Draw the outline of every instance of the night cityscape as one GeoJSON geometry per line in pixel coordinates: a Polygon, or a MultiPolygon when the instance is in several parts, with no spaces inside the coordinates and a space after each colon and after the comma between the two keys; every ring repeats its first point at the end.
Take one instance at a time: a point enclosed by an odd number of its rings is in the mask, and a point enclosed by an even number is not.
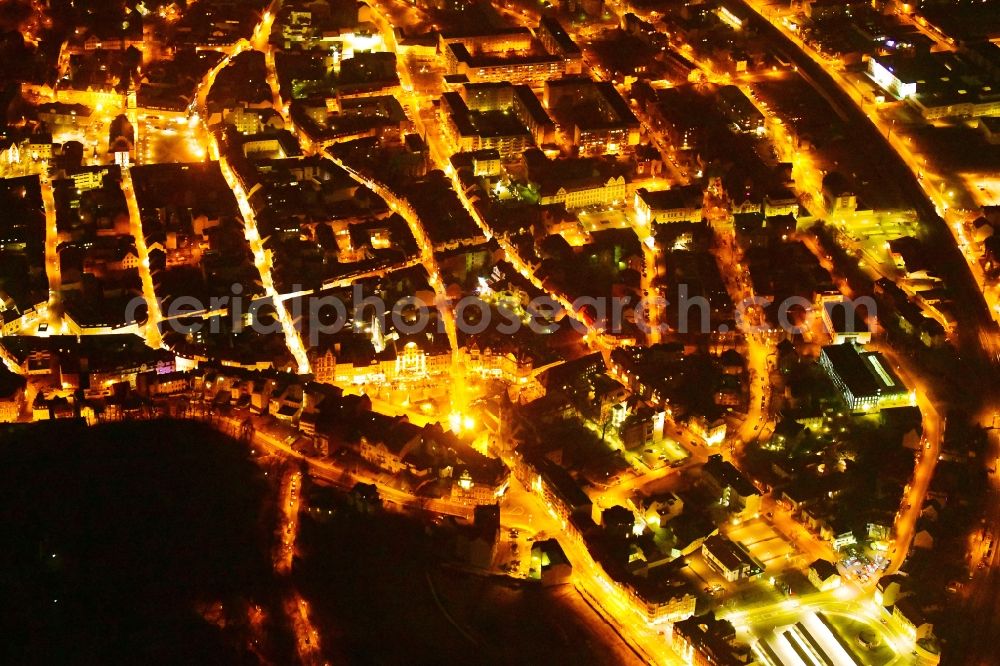
{"type": "Polygon", "coordinates": [[[915,666],[1000,664],[1000,231],[1000,45],[1000,0],[7,0],[0,7],[0,664],[104,664],[915,666]]]}

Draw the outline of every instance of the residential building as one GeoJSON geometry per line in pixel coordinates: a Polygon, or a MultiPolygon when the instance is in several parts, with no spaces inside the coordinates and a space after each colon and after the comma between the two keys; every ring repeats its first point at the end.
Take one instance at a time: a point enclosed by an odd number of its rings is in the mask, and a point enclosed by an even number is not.
{"type": "Polygon", "coordinates": [[[548,53],[528,28],[511,27],[507,28],[490,28],[483,30],[445,31],[440,34],[439,51],[443,56],[448,74],[464,74],[472,82],[493,82],[530,83],[564,75],[567,70],[568,60],[560,53],[548,53]]]}
{"type": "Polygon", "coordinates": [[[839,587],[842,581],[837,567],[826,560],[818,559],[809,566],[807,572],[807,576],[810,582],[820,591],[827,591],[839,587]]]}
{"type": "Polygon", "coordinates": [[[554,131],[554,125],[535,95],[528,86],[502,83],[472,83],[463,85],[461,94],[449,91],[442,95],[440,110],[445,131],[461,151],[476,151],[484,149],[496,149],[503,159],[522,154],[532,143],[539,145],[551,141],[554,131]]]}
{"type": "Polygon", "coordinates": [[[555,118],[559,127],[567,136],[582,155],[614,154],[639,144],[640,138],[640,123],[627,103],[610,82],[597,82],[584,75],[549,80],[545,83],[543,100],[545,107],[555,118]]]}
{"type": "Polygon", "coordinates": [[[566,75],[578,74],[582,73],[582,52],[579,47],[572,39],[558,20],[553,16],[546,15],[542,17],[535,31],[536,36],[548,53],[559,55],[564,59],[566,75]]]}
{"type": "Polygon", "coordinates": [[[911,638],[916,639],[925,638],[933,634],[933,625],[927,621],[922,610],[912,597],[905,597],[894,604],[892,608],[892,615],[900,624],[911,638]]]}
{"type": "Polygon", "coordinates": [[[623,176],[613,176],[603,181],[580,182],[567,185],[561,185],[555,188],[542,191],[540,203],[544,205],[553,204],[563,204],[567,210],[571,210],[600,205],[611,205],[623,201],[626,196],[626,182],[623,176]]]}
{"type": "Polygon", "coordinates": [[[676,653],[688,664],[695,666],[735,666],[751,663],[751,654],[748,646],[737,642],[735,629],[729,621],[716,618],[715,612],[704,615],[691,617],[673,624],[671,631],[671,643],[676,653]]]}
{"type": "Polygon", "coordinates": [[[759,513],[760,509],[761,493],[746,476],[728,461],[723,460],[722,456],[718,454],[712,454],[702,468],[702,480],[718,499],[721,505],[728,508],[732,513],[751,515],[759,513]]]}

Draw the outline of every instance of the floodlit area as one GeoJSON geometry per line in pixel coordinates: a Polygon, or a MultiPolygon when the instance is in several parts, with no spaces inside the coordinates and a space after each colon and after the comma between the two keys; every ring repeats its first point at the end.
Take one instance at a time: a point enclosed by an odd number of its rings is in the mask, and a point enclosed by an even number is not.
{"type": "Polygon", "coordinates": [[[896,636],[880,620],[857,611],[846,610],[843,604],[825,603],[795,608],[795,604],[784,602],[774,615],[760,614],[760,622],[749,629],[752,652],[760,664],[767,666],[884,666],[891,663],[908,664],[919,663],[906,648],[906,641],[896,636]]]}
{"type": "Polygon", "coordinates": [[[761,562],[768,573],[788,568],[794,558],[798,558],[799,553],[795,546],[791,543],[772,526],[760,517],[738,525],[726,531],[726,536],[732,540],[743,544],[754,558],[761,562]]]}
{"type": "Polygon", "coordinates": [[[141,163],[180,163],[205,161],[207,154],[207,137],[201,124],[182,116],[170,118],[154,116],[147,116],[143,122],[143,130],[139,134],[136,152],[141,163]]]}
{"type": "MultiPolygon", "coordinates": [[[[963,621],[984,636],[1000,633],[1000,588],[995,579],[1000,502],[984,480],[995,479],[1000,418],[1000,117],[920,106],[942,84],[986,69],[995,88],[1000,43],[955,38],[911,16],[933,9],[831,2],[646,3],[529,1],[336,3],[325,0],[199,0],[163,8],[117,7],[98,16],[32,0],[33,20],[22,20],[2,45],[10,102],[0,152],[0,384],[0,422],[199,419],[249,445],[277,517],[270,563],[283,582],[272,609],[218,599],[218,633],[265,663],[337,663],[344,654],[374,662],[510,662],[520,650],[534,663],[758,664],[762,666],[920,666],[989,662],[987,649],[962,635],[963,621]],[[561,649],[542,654],[538,637],[518,642],[506,621],[534,631],[539,624],[480,593],[480,583],[535,601],[557,588],[592,616],[585,641],[558,626],[561,649]],[[367,590],[349,604],[370,637],[334,620],[329,604],[347,598],[310,590],[310,569],[355,576],[367,590]],[[457,609],[434,587],[438,569],[460,574],[479,607],[457,609]],[[963,66],[932,81],[890,64],[914,54],[963,66]],[[348,521],[375,540],[371,551],[394,556],[382,570],[370,569],[360,541],[336,536],[348,521]],[[385,641],[383,594],[418,620],[385,641]],[[438,624],[474,657],[452,658],[427,621],[438,624]],[[603,631],[627,658],[601,660],[593,648],[603,631]],[[404,659],[381,658],[365,640],[399,647],[404,659]],[[269,647],[266,626],[279,627],[288,655],[269,647]],[[420,565],[418,590],[393,558],[420,565]],[[421,613],[421,592],[442,612],[421,613]],[[345,548],[355,561],[318,556],[345,548]]],[[[985,97],[963,78],[962,96],[985,97]]]]}
{"type": "Polygon", "coordinates": [[[978,174],[964,174],[962,178],[967,188],[972,194],[973,197],[980,206],[995,206],[1000,205],[1000,176],[993,174],[976,173],[978,174]]]}

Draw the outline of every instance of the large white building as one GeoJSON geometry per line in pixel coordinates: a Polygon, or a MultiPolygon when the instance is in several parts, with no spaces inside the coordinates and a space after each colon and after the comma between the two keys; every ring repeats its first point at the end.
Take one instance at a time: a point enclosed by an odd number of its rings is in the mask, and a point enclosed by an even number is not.
{"type": "Polygon", "coordinates": [[[858,412],[878,411],[885,408],[915,405],[915,392],[907,389],[891,368],[883,356],[877,352],[862,351],[849,342],[843,344],[823,346],[820,356],[820,363],[852,411],[858,412]]]}
{"type": "Polygon", "coordinates": [[[568,210],[578,209],[596,205],[609,205],[623,202],[626,197],[626,184],[624,176],[610,177],[605,181],[588,182],[575,185],[560,186],[554,190],[542,193],[540,201],[541,205],[558,204],[564,204],[568,210]]]}
{"type": "Polygon", "coordinates": [[[634,200],[634,206],[638,220],[644,224],[657,223],[689,222],[693,223],[700,222],[703,216],[702,205],[703,195],[700,189],[680,188],[673,188],[661,191],[650,191],[644,188],[639,188],[636,192],[634,200]]]}

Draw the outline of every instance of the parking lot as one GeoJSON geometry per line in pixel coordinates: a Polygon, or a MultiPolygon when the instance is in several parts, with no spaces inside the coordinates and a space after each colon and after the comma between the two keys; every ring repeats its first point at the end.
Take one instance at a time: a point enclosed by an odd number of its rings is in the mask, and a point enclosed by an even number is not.
{"type": "Polygon", "coordinates": [[[751,555],[764,565],[767,572],[772,574],[788,567],[795,559],[798,553],[795,547],[790,543],[763,518],[757,518],[738,525],[725,530],[726,536],[732,540],[740,542],[750,551],[751,555]]]}

